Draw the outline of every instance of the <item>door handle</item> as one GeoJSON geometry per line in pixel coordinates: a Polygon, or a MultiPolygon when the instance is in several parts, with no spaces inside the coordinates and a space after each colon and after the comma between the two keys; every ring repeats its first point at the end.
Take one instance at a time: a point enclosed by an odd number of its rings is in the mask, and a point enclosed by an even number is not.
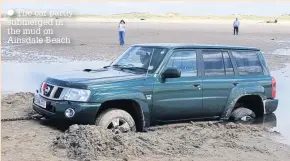
{"type": "Polygon", "coordinates": [[[200,84],[194,84],[194,87],[200,87],[200,84]]]}
{"type": "Polygon", "coordinates": [[[201,90],[200,84],[194,84],[193,86],[197,88],[199,89],[197,90],[201,90]]]}
{"type": "Polygon", "coordinates": [[[233,85],[236,86],[240,83],[237,82],[233,82],[233,85]]]}

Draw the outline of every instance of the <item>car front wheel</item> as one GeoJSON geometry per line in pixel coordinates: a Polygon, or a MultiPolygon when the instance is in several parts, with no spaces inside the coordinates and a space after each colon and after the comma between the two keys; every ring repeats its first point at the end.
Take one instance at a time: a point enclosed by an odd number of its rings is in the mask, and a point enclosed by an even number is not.
{"type": "Polygon", "coordinates": [[[103,111],[97,118],[95,124],[98,126],[100,126],[113,131],[115,133],[124,133],[132,131],[135,132],[136,130],[135,122],[131,115],[127,112],[123,110],[117,109],[110,109],[103,111]]]}

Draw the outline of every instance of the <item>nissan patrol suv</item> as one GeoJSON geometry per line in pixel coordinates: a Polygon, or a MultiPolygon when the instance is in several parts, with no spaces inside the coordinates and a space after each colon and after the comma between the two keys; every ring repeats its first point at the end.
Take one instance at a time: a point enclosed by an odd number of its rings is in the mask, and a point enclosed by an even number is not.
{"type": "Polygon", "coordinates": [[[33,102],[33,109],[40,114],[51,119],[69,120],[81,124],[93,124],[113,130],[122,132],[133,131],[143,131],[146,127],[159,123],[200,119],[214,119],[231,120],[252,119],[273,112],[277,109],[278,103],[276,97],[276,81],[270,74],[267,64],[260,50],[256,48],[228,46],[183,44],[141,44],[132,46],[108,66],[97,69],[86,69],[72,72],[68,74],[46,78],[37,90],[33,102]]]}

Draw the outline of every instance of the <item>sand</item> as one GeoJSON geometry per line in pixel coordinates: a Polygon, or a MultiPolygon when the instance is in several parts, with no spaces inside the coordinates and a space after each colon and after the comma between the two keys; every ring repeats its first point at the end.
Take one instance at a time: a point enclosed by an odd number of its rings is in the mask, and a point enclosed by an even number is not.
{"type": "MultiPolygon", "coordinates": [[[[290,147],[276,142],[271,138],[280,136],[260,127],[251,129],[243,125],[225,125],[209,123],[199,124],[174,125],[157,127],[147,133],[129,134],[120,136],[114,140],[115,136],[104,130],[105,137],[96,137],[102,130],[96,127],[88,126],[80,126],[74,131],[64,131],[70,126],[44,120],[19,120],[17,121],[1,121],[2,135],[2,150],[1,154],[3,160],[69,160],[73,159],[80,160],[88,159],[115,160],[204,160],[289,160],[290,147]],[[79,149],[68,144],[73,141],[79,148],[88,147],[83,149],[79,149]],[[103,151],[99,151],[99,145],[94,145],[99,141],[103,151]],[[63,144],[61,148],[55,145],[63,144]],[[113,152],[118,151],[118,156],[113,152]],[[94,142],[90,142],[92,138],[94,142]]],[[[132,44],[139,43],[177,42],[182,43],[215,44],[250,46],[261,48],[265,52],[265,56],[272,71],[280,68],[290,61],[290,56],[273,54],[277,49],[284,51],[290,46],[290,35],[289,26],[282,24],[276,24],[254,23],[242,24],[239,37],[232,35],[232,23],[172,23],[138,22],[127,23],[126,44],[123,48],[119,46],[116,27],[117,23],[83,22],[67,22],[66,26],[55,29],[55,36],[69,36],[73,43],[62,45],[6,45],[8,36],[5,32],[8,26],[2,26],[2,45],[2,61],[23,62],[35,62],[31,58],[33,54],[58,57],[68,60],[104,60],[111,61],[118,56],[132,44]],[[14,54],[15,52],[24,53],[20,56],[14,54]]],[[[32,93],[18,93],[9,96],[5,96],[2,100],[1,112],[2,118],[8,119],[10,118],[29,117],[35,114],[31,110],[32,93]]]]}
{"type": "Polygon", "coordinates": [[[225,124],[209,122],[207,123],[199,123],[185,124],[170,126],[164,126],[160,128],[152,128],[146,133],[132,133],[115,135],[111,131],[105,130],[100,127],[83,125],[73,125],[64,133],[59,135],[54,141],[54,149],[60,157],[64,149],[67,153],[67,155],[70,159],[85,160],[134,160],[138,159],[151,160],[200,160],[204,159],[209,160],[247,160],[251,161],[258,160],[282,160],[290,157],[290,155],[286,152],[290,150],[289,146],[278,144],[268,138],[269,135],[277,135],[268,131],[267,127],[259,127],[230,123],[225,124]]]}

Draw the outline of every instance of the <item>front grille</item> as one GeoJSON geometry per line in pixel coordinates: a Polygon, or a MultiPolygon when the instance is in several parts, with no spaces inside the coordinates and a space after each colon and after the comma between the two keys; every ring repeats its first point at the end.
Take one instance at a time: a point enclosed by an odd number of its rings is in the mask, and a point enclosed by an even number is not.
{"type": "Polygon", "coordinates": [[[53,97],[54,98],[59,98],[63,90],[63,88],[59,87],[56,91],[53,97]]]}
{"type": "Polygon", "coordinates": [[[41,95],[46,98],[56,100],[62,99],[61,98],[64,91],[64,89],[65,88],[54,85],[48,84],[45,82],[44,82],[41,88],[41,95]]]}

